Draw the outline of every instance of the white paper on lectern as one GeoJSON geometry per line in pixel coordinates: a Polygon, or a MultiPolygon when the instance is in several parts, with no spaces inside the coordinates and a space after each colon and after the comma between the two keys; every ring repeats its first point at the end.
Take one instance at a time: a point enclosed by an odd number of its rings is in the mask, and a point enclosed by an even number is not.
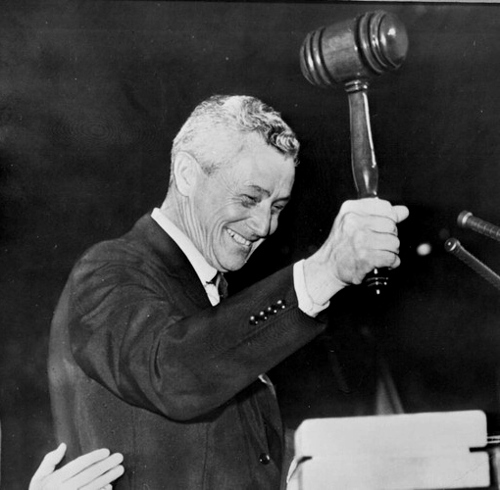
{"type": "Polygon", "coordinates": [[[295,436],[296,456],[290,472],[288,490],[331,490],[336,488],[354,490],[392,490],[436,488],[473,488],[489,486],[490,477],[487,451],[471,452],[471,448],[484,448],[487,443],[487,426],[485,412],[473,410],[469,411],[315,419],[306,420],[298,428],[295,436]]]}
{"type": "Polygon", "coordinates": [[[334,418],[310,419],[304,421],[297,430],[295,436],[295,453],[298,458],[320,456],[331,457],[337,454],[344,456],[350,453],[357,455],[387,453],[393,455],[420,455],[467,452],[472,448],[484,447],[487,443],[487,424],[484,412],[477,410],[466,411],[426,413],[334,418]]]}

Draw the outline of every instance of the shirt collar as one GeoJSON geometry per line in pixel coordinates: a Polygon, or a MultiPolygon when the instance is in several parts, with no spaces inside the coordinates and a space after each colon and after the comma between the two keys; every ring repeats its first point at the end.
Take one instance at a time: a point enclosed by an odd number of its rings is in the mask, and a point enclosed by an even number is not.
{"type": "Polygon", "coordinates": [[[213,280],[214,276],[217,274],[217,270],[209,264],[195,246],[188,236],[183,232],[158,208],[154,208],[151,216],[158,224],[175,242],[186,256],[203,284],[205,284],[213,280]]]}

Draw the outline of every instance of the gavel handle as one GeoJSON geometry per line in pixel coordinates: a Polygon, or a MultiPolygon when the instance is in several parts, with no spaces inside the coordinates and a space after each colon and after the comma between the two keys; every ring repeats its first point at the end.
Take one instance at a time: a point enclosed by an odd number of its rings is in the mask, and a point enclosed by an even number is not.
{"type": "MultiPolygon", "coordinates": [[[[367,82],[357,80],[346,84],[345,88],[348,95],[350,115],[351,143],[351,158],[353,177],[359,198],[378,197],[378,172],[371,129],[367,91],[368,86],[367,82]]],[[[365,277],[364,284],[374,290],[375,294],[380,295],[383,288],[388,285],[388,278],[387,269],[375,269],[365,277]]]]}
{"type": "Polygon", "coordinates": [[[357,190],[358,198],[377,197],[378,191],[378,169],[376,161],[370,122],[369,107],[367,93],[368,84],[365,82],[356,81],[346,85],[346,90],[348,95],[350,115],[351,147],[351,159],[353,176],[355,184],[357,190]]]}

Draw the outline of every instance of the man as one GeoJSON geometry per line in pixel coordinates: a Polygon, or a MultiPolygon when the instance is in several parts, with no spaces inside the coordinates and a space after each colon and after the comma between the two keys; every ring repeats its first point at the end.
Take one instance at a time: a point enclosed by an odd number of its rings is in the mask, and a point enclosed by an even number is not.
{"type": "Polygon", "coordinates": [[[213,282],[223,282],[219,273],[241,269],[258,246],[276,230],[280,213],[290,199],[299,144],[279,114],[255,98],[241,96],[216,96],[197,106],[176,137],[172,148],[170,185],[162,207],[145,216],[122,238],[99,244],[86,253],[73,270],[57,308],[52,327],[49,369],[54,416],[59,440],[67,442],[71,458],[103,445],[123,454],[127,462],[125,474],[114,484],[116,489],[279,490],[283,455],[282,426],[273,388],[265,373],[325,329],[321,313],[329,304],[329,299],[348,284],[358,284],[373,268],[399,266],[397,224],[408,216],[407,208],[376,199],[347,202],[342,207],[326,242],[315,254],[222,301],[213,282]]]}

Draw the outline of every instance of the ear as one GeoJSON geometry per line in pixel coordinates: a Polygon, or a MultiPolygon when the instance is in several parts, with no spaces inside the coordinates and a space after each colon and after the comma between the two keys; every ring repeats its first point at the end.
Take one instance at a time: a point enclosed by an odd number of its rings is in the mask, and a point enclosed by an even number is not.
{"type": "Polygon", "coordinates": [[[189,196],[197,181],[198,175],[201,169],[201,167],[193,156],[185,152],[179,152],[176,157],[173,167],[175,184],[179,192],[184,196],[189,196]]]}

